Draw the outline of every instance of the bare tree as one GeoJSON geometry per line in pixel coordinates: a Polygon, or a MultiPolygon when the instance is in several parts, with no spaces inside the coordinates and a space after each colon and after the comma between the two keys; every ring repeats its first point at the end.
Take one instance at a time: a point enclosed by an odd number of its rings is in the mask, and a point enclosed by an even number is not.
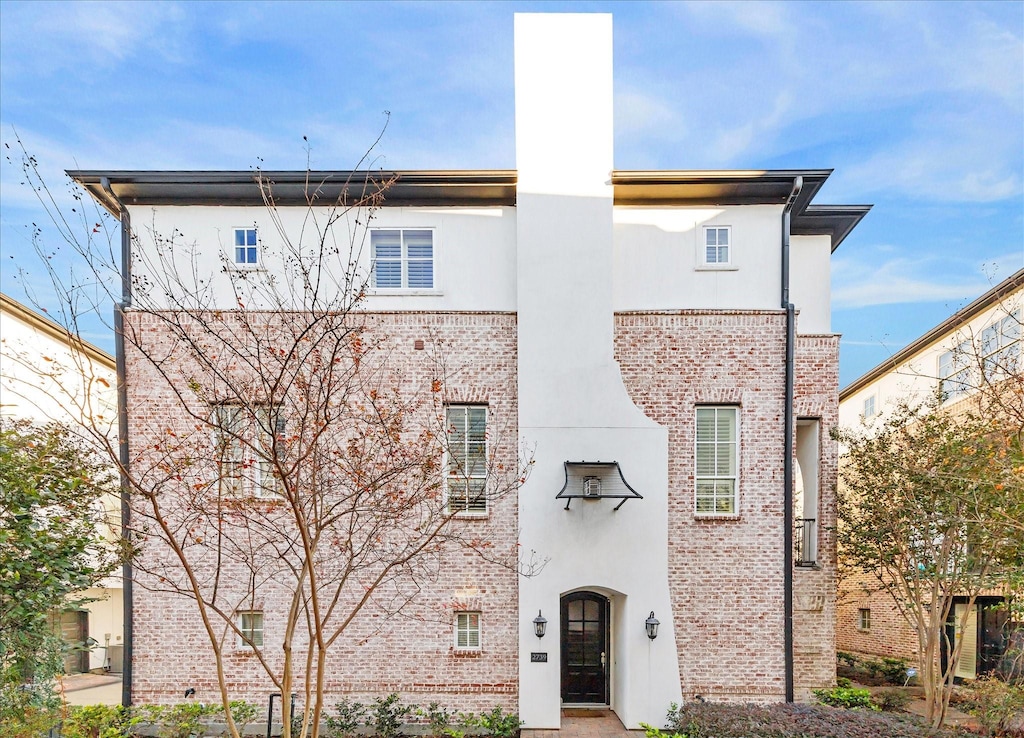
{"type": "MultiPolygon", "coordinates": [[[[132,232],[131,304],[119,307],[132,402],[127,409],[132,457],[124,464],[114,443],[106,447],[121,472],[131,515],[127,527],[137,585],[192,601],[210,646],[229,731],[239,737],[227,705],[232,697],[230,652],[243,644],[277,692],[302,694],[302,713],[292,717],[288,700],[281,705],[285,737],[290,736],[295,716],[301,736],[317,737],[325,703],[327,658],[359,616],[369,613],[400,615],[434,582],[454,551],[473,551],[491,566],[525,572],[533,567],[517,554],[516,531],[465,525],[461,514],[484,504],[495,505],[519,487],[530,464],[520,461],[515,436],[515,376],[495,374],[507,399],[494,407],[485,432],[461,410],[448,407],[449,389],[463,372],[445,335],[430,335],[414,361],[389,331],[387,321],[363,309],[369,275],[359,265],[366,229],[394,180],[370,175],[348,181],[336,200],[324,202],[321,183],[310,175],[301,215],[276,203],[273,183],[257,170],[252,175],[276,232],[261,234],[269,270],[236,270],[225,259],[215,274],[203,270],[198,247],[177,229],[132,232]],[[265,640],[262,610],[271,604],[280,610],[283,632],[265,640]]],[[[33,158],[24,157],[24,177],[40,193],[63,240],[83,262],[87,279],[71,282],[51,268],[69,330],[74,332],[83,311],[119,285],[118,257],[108,237],[108,217],[67,219],[40,179],[33,158]]],[[[41,230],[37,235],[38,250],[45,259],[41,230]]]]}

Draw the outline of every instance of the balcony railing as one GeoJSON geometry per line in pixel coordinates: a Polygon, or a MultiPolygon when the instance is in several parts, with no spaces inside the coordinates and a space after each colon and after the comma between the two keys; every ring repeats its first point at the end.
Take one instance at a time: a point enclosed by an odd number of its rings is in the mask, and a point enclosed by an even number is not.
{"type": "Polygon", "coordinates": [[[806,567],[815,566],[817,555],[817,532],[816,519],[801,518],[795,520],[795,534],[794,538],[795,550],[795,565],[806,567]]]}

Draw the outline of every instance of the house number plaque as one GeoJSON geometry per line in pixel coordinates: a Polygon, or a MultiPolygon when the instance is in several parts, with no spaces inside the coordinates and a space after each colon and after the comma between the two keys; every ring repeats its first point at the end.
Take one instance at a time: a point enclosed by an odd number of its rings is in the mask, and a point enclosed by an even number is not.
{"type": "Polygon", "coordinates": [[[531,652],[531,662],[536,663],[548,663],[548,652],[531,652]]]}

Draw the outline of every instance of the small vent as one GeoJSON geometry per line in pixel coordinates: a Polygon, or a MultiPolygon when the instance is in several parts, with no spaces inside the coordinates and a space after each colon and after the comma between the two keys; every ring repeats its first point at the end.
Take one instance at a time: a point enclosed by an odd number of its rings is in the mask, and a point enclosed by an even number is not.
{"type": "Polygon", "coordinates": [[[600,477],[594,476],[586,476],[583,480],[583,496],[590,498],[597,498],[601,497],[601,481],[600,477]]]}

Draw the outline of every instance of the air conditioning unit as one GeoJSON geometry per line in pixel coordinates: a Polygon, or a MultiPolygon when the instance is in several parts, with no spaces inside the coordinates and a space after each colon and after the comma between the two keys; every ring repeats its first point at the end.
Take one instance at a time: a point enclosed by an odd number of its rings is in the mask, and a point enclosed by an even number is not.
{"type": "Polygon", "coordinates": [[[601,479],[596,476],[586,476],[583,480],[583,496],[589,498],[597,498],[601,497],[601,479]]]}

